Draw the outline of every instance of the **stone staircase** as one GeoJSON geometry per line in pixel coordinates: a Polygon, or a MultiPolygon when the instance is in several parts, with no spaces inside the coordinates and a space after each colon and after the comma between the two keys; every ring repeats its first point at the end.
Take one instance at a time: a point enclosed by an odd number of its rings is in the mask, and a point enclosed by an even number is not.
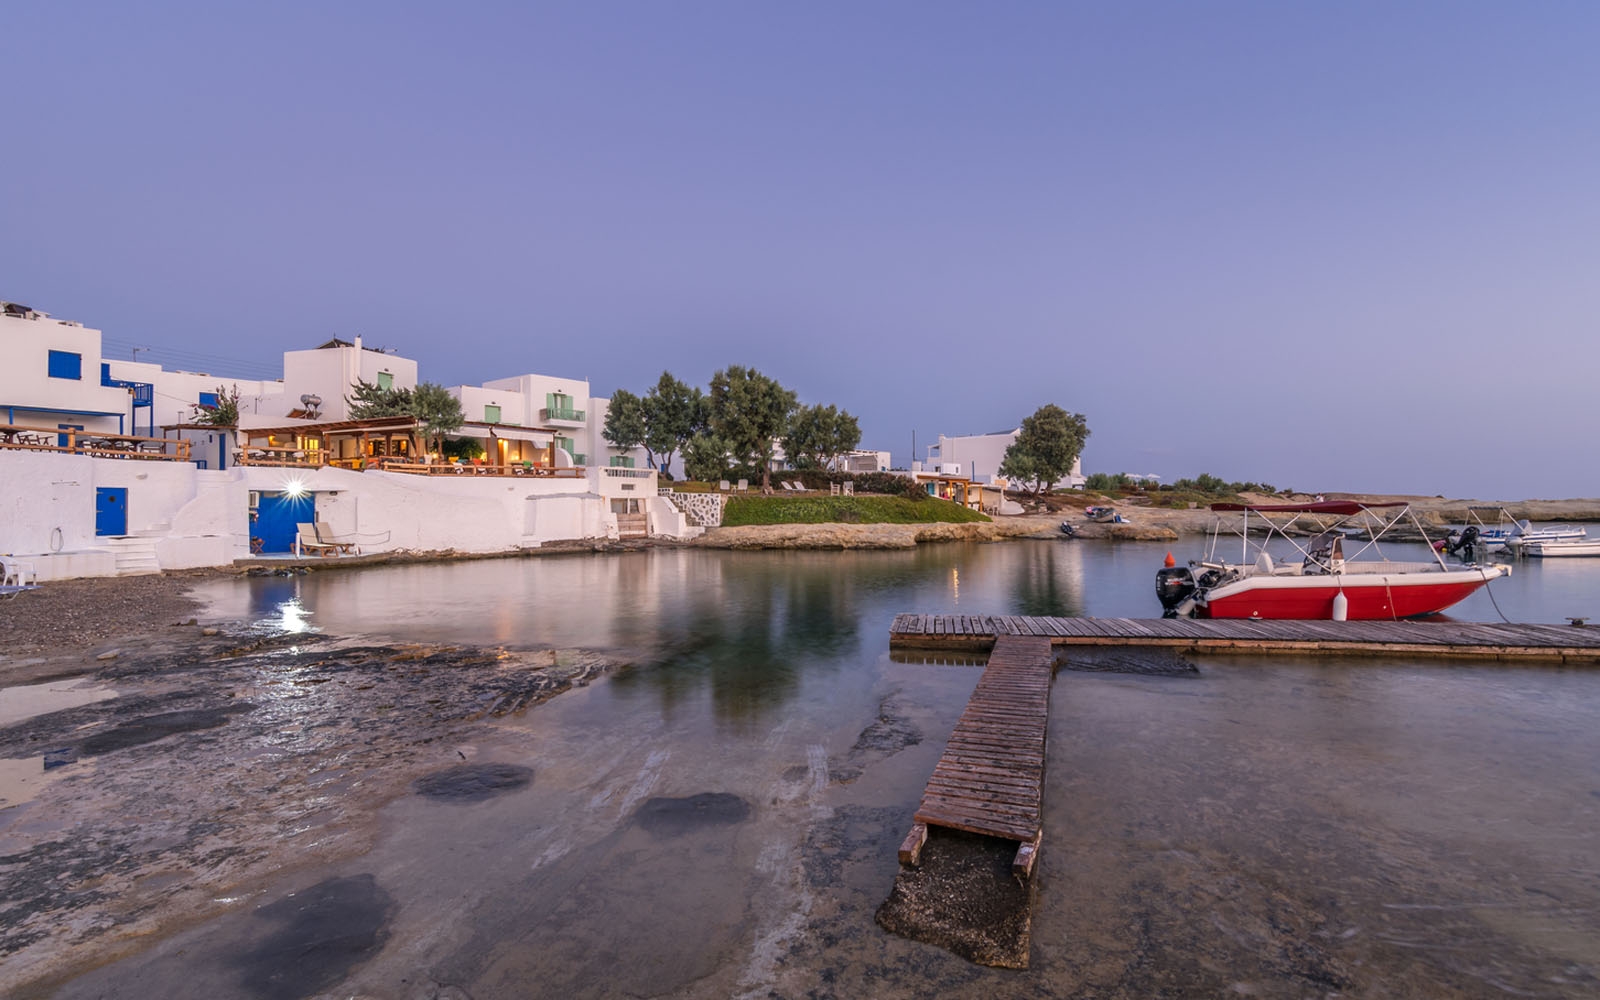
{"type": "Polygon", "coordinates": [[[619,539],[642,538],[648,538],[648,515],[644,513],[628,514],[615,514],[617,520],[619,539]]]}
{"type": "Polygon", "coordinates": [[[156,543],[154,538],[134,536],[120,536],[107,539],[107,543],[114,556],[116,576],[127,576],[158,574],[161,570],[156,554],[156,543]]]}

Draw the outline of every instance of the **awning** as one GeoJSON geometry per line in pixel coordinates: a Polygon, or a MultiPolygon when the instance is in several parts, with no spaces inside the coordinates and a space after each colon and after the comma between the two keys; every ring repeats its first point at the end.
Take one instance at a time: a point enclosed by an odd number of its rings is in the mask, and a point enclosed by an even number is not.
{"type": "Polygon", "coordinates": [[[1406,501],[1372,502],[1348,501],[1320,501],[1300,504],[1256,504],[1214,503],[1210,505],[1210,510],[1221,512],[1238,511],[1292,513],[1318,513],[1344,515],[1355,515],[1372,508],[1401,507],[1408,506],[1406,501]]]}
{"type": "Polygon", "coordinates": [[[541,446],[549,446],[552,436],[547,432],[542,433],[526,428],[502,425],[492,425],[480,423],[466,423],[452,435],[488,440],[491,436],[503,440],[522,441],[531,442],[541,446]]]}

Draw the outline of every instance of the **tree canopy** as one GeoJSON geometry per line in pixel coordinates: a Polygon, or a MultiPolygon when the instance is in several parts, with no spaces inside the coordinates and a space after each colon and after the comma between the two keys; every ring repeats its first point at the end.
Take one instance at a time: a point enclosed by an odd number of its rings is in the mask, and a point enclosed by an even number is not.
{"type": "Polygon", "coordinates": [[[419,383],[414,389],[382,387],[358,378],[351,394],[345,397],[351,419],[368,419],[396,416],[410,416],[416,418],[421,432],[430,449],[440,449],[445,436],[460,429],[465,420],[460,402],[441,385],[429,382],[419,383]]]}
{"type": "Polygon", "coordinates": [[[684,383],[664,370],[656,385],[651,388],[644,397],[644,412],[645,434],[643,443],[656,466],[664,470],[669,466],[674,455],[697,433],[703,430],[706,420],[706,400],[700,389],[684,383]]]}
{"type": "Polygon", "coordinates": [[[1008,447],[999,469],[1000,474],[1028,485],[1036,498],[1046,488],[1068,475],[1079,456],[1090,432],[1084,415],[1069,413],[1055,404],[1046,404],[1023,420],[1016,440],[1008,447]]]}
{"type": "Polygon", "coordinates": [[[604,439],[616,448],[627,450],[644,444],[647,433],[644,402],[640,397],[624,389],[617,389],[611,397],[602,432],[604,439]]]}
{"type": "Polygon", "coordinates": [[[774,442],[787,431],[790,417],[797,405],[797,394],[757,371],[741,366],[731,366],[715,373],[710,384],[708,422],[710,433],[724,442],[736,464],[759,470],[764,491],[770,489],[770,462],[774,452],[774,442]]]}
{"type": "Polygon", "coordinates": [[[418,419],[421,431],[431,450],[442,448],[443,441],[446,436],[460,429],[466,420],[459,400],[440,384],[429,382],[421,382],[411,392],[409,412],[418,419]]]}
{"type": "Polygon", "coordinates": [[[785,453],[790,463],[797,469],[813,469],[832,468],[840,455],[857,447],[861,438],[857,418],[834,405],[800,406],[794,413],[782,441],[785,453]]]}
{"type": "Polygon", "coordinates": [[[386,388],[358,377],[352,393],[345,397],[350,419],[372,419],[386,417],[411,415],[411,390],[403,388],[386,388]]]}

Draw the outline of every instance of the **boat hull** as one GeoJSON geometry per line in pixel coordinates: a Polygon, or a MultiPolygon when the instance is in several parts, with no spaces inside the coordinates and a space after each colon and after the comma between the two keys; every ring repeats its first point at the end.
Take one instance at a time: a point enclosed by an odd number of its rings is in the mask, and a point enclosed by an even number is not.
{"type": "Polygon", "coordinates": [[[1460,570],[1436,573],[1333,575],[1310,577],[1251,577],[1213,589],[1200,601],[1196,609],[1199,618],[1332,619],[1334,599],[1342,591],[1347,601],[1348,620],[1386,620],[1424,616],[1440,612],[1464,599],[1501,573],[1495,570],[1460,570]]]}
{"type": "Polygon", "coordinates": [[[1600,541],[1566,540],[1530,542],[1523,546],[1523,553],[1528,556],[1543,558],[1562,557],[1600,557],[1600,541]]]}

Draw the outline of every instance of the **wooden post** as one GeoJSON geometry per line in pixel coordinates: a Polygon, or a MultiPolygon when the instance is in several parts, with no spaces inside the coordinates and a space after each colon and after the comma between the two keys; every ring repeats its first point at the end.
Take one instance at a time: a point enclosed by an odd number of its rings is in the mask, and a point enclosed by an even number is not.
{"type": "Polygon", "coordinates": [[[920,853],[928,838],[928,828],[926,824],[918,822],[913,825],[899,848],[898,855],[899,862],[904,865],[915,867],[920,864],[920,853]]]}
{"type": "Polygon", "coordinates": [[[1031,878],[1032,871],[1037,857],[1037,852],[1042,840],[1042,827],[1032,840],[1021,844],[1018,849],[1013,863],[1012,870],[1014,875],[1025,880],[1031,878]]]}

